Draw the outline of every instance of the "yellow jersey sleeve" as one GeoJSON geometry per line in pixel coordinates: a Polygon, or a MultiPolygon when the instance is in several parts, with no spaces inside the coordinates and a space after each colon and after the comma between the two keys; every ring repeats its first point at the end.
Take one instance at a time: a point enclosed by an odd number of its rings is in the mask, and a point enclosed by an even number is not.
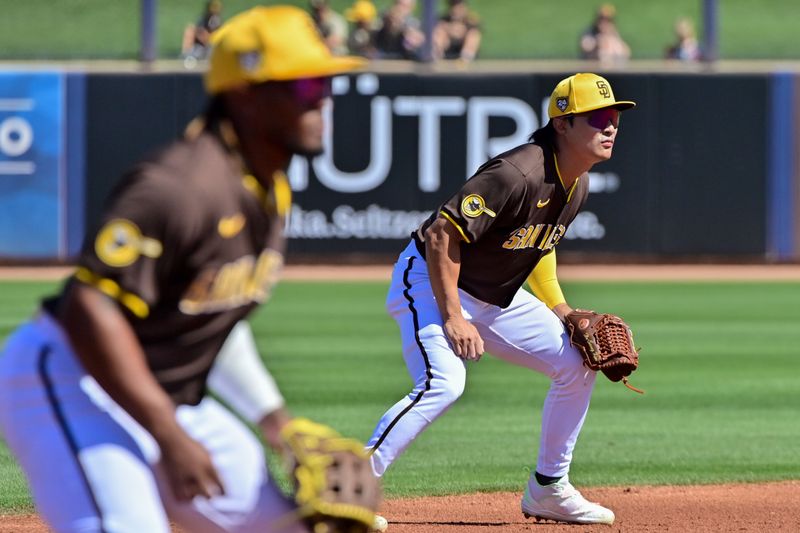
{"type": "Polygon", "coordinates": [[[558,281],[556,274],[556,255],[554,249],[541,258],[528,277],[527,281],[535,296],[546,304],[551,309],[557,305],[566,302],[558,281]]]}

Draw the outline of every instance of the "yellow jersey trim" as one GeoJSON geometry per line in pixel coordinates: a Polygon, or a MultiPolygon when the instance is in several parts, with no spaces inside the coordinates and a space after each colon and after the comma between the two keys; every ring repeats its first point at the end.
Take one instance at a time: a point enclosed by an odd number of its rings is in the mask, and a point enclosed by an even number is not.
{"type": "Polygon", "coordinates": [[[273,192],[275,200],[275,207],[278,215],[283,216],[289,212],[292,204],[292,193],[288,178],[284,172],[276,172],[273,176],[274,183],[273,186],[273,192]]]}
{"type": "Polygon", "coordinates": [[[460,226],[454,221],[450,215],[443,211],[440,211],[440,215],[442,216],[452,224],[453,224],[460,234],[465,242],[471,243],[470,239],[466,235],[460,226]]]}
{"type": "Polygon", "coordinates": [[[226,239],[232,238],[239,234],[244,228],[246,224],[246,219],[242,213],[237,213],[229,217],[223,217],[218,221],[217,230],[220,236],[226,239]]]}
{"type": "Polygon", "coordinates": [[[266,189],[262,185],[252,174],[247,174],[243,176],[242,181],[243,186],[257,198],[262,205],[268,212],[273,210],[280,216],[286,215],[291,207],[292,203],[292,191],[287,177],[284,172],[278,171],[273,174],[273,181],[272,194],[266,189]]]}
{"type": "Polygon", "coordinates": [[[561,175],[556,154],[553,152],[554,161],[557,174],[563,190],[567,193],[567,203],[569,203],[577,187],[576,187],[580,180],[580,176],[577,177],[575,181],[569,189],[565,186],[563,179],[561,175]]]}
{"type": "Polygon", "coordinates": [[[580,176],[576,178],[576,179],[572,186],[569,190],[567,196],[567,203],[569,203],[570,202],[580,180],[580,176]]]}
{"type": "Polygon", "coordinates": [[[76,268],[74,275],[76,279],[86,284],[95,288],[115,300],[119,302],[139,318],[146,318],[149,314],[149,306],[145,301],[135,294],[125,291],[114,281],[100,276],[83,267],[76,268]]]}
{"type": "Polygon", "coordinates": [[[250,174],[243,175],[242,182],[243,186],[251,193],[257,197],[260,203],[264,204],[266,200],[267,194],[266,190],[265,190],[254,176],[250,174]]]}

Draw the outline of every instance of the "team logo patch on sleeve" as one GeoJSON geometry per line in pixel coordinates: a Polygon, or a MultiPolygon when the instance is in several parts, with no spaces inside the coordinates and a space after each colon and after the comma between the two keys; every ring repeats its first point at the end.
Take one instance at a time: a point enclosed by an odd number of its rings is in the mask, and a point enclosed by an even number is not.
{"type": "Polygon", "coordinates": [[[472,194],[464,198],[461,204],[461,210],[464,215],[471,218],[475,218],[484,213],[491,217],[495,217],[497,213],[486,207],[484,199],[480,195],[472,194]]]}
{"type": "Polygon", "coordinates": [[[100,231],[95,240],[95,253],[102,262],[113,267],[124,267],[134,263],[142,255],[153,258],[159,257],[163,251],[163,246],[159,241],[143,236],[138,226],[132,222],[124,219],[116,219],[107,223],[100,231]]]}

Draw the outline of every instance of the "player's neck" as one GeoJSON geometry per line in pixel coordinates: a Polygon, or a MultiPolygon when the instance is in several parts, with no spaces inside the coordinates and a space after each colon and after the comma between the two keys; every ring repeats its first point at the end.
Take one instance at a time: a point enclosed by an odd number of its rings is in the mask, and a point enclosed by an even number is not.
{"type": "Polygon", "coordinates": [[[594,163],[587,161],[583,161],[568,150],[559,150],[556,155],[558,172],[566,191],[572,186],[579,176],[590,170],[594,163]]]}
{"type": "Polygon", "coordinates": [[[259,143],[255,146],[247,146],[253,143],[242,142],[241,147],[241,155],[248,169],[264,187],[270,188],[272,183],[272,176],[277,172],[282,172],[287,169],[291,159],[291,154],[264,143],[259,143]]]}

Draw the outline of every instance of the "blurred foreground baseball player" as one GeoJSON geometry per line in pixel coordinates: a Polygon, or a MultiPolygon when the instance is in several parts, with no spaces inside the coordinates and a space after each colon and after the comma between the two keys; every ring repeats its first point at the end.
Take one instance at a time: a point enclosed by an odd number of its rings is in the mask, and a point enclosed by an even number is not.
{"type": "Polygon", "coordinates": [[[580,73],[560,81],[550,97],[548,125],[534,132],[529,142],[489,160],[412,235],[413,239],[396,262],[386,307],[400,326],[404,359],[414,383],[413,391],[384,413],[368,443],[374,472],[380,476],[428,425],[441,415],[463,394],[468,361],[477,361],[485,351],[506,361],[543,373],[552,380],[544,405],[537,468],[527,485],[521,502],[523,514],[568,522],[587,523],[613,523],[614,512],[587,500],[569,483],[568,473],[573,451],[587,412],[595,378],[569,340],[562,320],[573,310],[566,302],[556,277],[555,248],[576,216],[588,195],[588,172],[594,164],[610,159],[620,123],[620,112],[636,105],[632,102],[616,100],[609,82],[596,74],[580,73]],[[536,296],[520,289],[527,278],[536,296]]]}
{"type": "MultiPolygon", "coordinates": [[[[322,451],[304,449],[303,433],[315,433],[316,444],[338,436],[331,429],[290,419],[278,389],[259,359],[251,331],[243,319],[268,296],[282,266],[285,244],[282,226],[292,198],[284,171],[293,154],[316,155],[322,151],[322,107],[330,93],[331,76],[358,68],[362,59],[331,56],[306,13],[294,7],[257,7],[235,17],[217,31],[205,83],[211,97],[206,113],[187,127],[186,136],[135,167],[112,193],[98,229],[88,235],[75,272],[59,296],[45,301],[37,316],[11,334],[0,360],[0,431],[26,473],[38,511],[53,529],[62,532],[169,532],[168,516],[189,532],[309,531],[293,503],[271,482],[260,443],[247,427],[206,392],[208,385],[245,418],[260,427],[266,440],[277,447],[286,441],[302,460],[322,451]]],[[[358,522],[372,525],[374,509],[354,512],[358,522]]],[[[306,517],[315,502],[300,503],[306,517]]],[[[335,520],[319,531],[336,531],[335,520]]],[[[336,439],[339,452],[348,443],[336,439]]]]}

